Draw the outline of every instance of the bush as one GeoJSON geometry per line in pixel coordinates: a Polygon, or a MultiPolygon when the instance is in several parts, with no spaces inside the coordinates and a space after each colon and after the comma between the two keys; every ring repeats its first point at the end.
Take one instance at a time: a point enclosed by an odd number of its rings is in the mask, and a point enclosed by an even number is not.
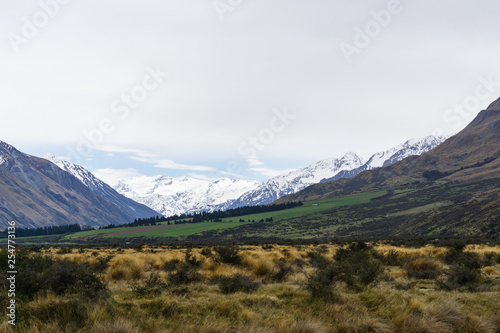
{"type": "Polygon", "coordinates": [[[198,260],[197,257],[192,255],[192,251],[191,248],[188,248],[185,253],[185,262],[194,267],[199,267],[203,264],[203,260],[198,260]]]}
{"type": "Polygon", "coordinates": [[[242,260],[241,256],[239,254],[239,248],[233,245],[225,245],[223,246],[219,246],[214,248],[214,250],[217,254],[217,256],[216,261],[222,263],[230,264],[235,265],[240,265],[242,260]]]}
{"type": "MultiPolygon", "coordinates": [[[[105,291],[106,287],[97,276],[94,267],[88,263],[80,263],[69,261],[68,259],[56,260],[51,257],[38,254],[30,254],[28,251],[20,249],[16,255],[16,260],[18,267],[18,274],[16,280],[16,294],[22,299],[30,300],[34,299],[37,294],[45,290],[51,290],[57,294],[71,293],[90,297],[94,297],[105,291]]],[[[7,272],[7,267],[2,267],[7,265],[7,251],[0,251],[0,269],[7,272]]]]}
{"type": "Polygon", "coordinates": [[[481,271],[484,264],[480,257],[477,253],[469,252],[463,252],[463,248],[452,248],[447,253],[444,260],[451,265],[447,278],[439,281],[439,284],[442,289],[449,290],[455,290],[465,288],[471,291],[477,290],[480,284],[484,283],[486,279],[481,271]]]}
{"type": "Polygon", "coordinates": [[[272,270],[274,271],[266,278],[270,281],[280,283],[284,282],[289,275],[293,273],[294,270],[291,264],[287,262],[284,258],[281,258],[278,263],[277,265],[278,267],[277,271],[272,270]]]}
{"type": "Polygon", "coordinates": [[[181,261],[178,259],[171,259],[173,260],[166,261],[163,266],[163,270],[167,272],[170,272],[176,270],[179,265],[181,261]]]}
{"type": "Polygon", "coordinates": [[[382,263],[388,266],[401,266],[402,262],[397,251],[391,250],[386,253],[378,256],[377,257],[382,263]]]}
{"type": "Polygon", "coordinates": [[[230,294],[238,292],[242,292],[249,293],[256,291],[260,287],[259,283],[254,281],[251,277],[238,274],[230,277],[229,276],[221,277],[218,284],[221,292],[225,294],[230,294]]]}
{"type": "Polygon", "coordinates": [[[51,268],[46,270],[46,276],[45,280],[48,286],[57,294],[63,294],[68,291],[86,295],[89,296],[94,296],[107,288],[105,286],[93,271],[91,265],[87,263],[77,263],[64,259],[64,260],[56,262],[51,268]]]}
{"type": "Polygon", "coordinates": [[[201,281],[202,277],[198,272],[196,267],[184,261],[180,266],[175,273],[170,273],[168,280],[170,284],[175,285],[189,284],[201,281]]]}
{"type": "Polygon", "coordinates": [[[354,289],[360,290],[368,285],[377,281],[377,280],[384,270],[382,263],[374,257],[376,253],[374,249],[363,242],[359,242],[350,245],[348,249],[339,249],[334,257],[335,260],[334,267],[338,275],[339,280],[345,282],[347,286],[354,289]]]}
{"type": "Polygon", "coordinates": [[[200,254],[206,257],[211,257],[213,254],[211,249],[209,248],[203,248],[200,253],[202,253],[200,254]]]}
{"type": "Polygon", "coordinates": [[[163,282],[160,278],[159,274],[155,272],[151,274],[149,278],[141,285],[142,284],[133,284],[132,286],[132,290],[136,293],[141,295],[154,294],[160,293],[163,289],[167,288],[167,284],[163,282]]]}
{"type": "Polygon", "coordinates": [[[418,258],[420,259],[415,259],[408,262],[405,267],[408,278],[421,279],[433,279],[437,278],[440,274],[440,265],[436,261],[429,258],[418,258]]]}
{"type": "Polygon", "coordinates": [[[319,269],[326,268],[330,263],[322,254],[316,251],[311,251],[306,253],[309,258],[312,266],[319,269]]]}
{"type": "Polygon", "coordinates": [[[310,293],[313,298],[321,299],[327,302],[334,302],[338,300],[338,295],[334,294],[333,288],[336,283],[338,279],[338,273],[333,265],[330,265],[323,268],[317,270],[315,274],[311,275],[308,279],[306,286],[306,288],[310,293]]]}

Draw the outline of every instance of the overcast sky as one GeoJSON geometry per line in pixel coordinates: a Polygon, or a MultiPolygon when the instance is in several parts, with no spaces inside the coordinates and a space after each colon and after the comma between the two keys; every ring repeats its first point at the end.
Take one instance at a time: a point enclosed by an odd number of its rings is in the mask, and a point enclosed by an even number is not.
{"type": "Polygon", "coordinates": [[[341,157],[350,150],[364,157],[410,139],[434,134],[458,132],[481,110],[500,95],[500,20],[500,2],[493,0],[398,1],[306,0],[71,0],[5,0],[0,3],[0,75],[1,139],[32,155],[53,154],[81,164],[93,171],[100,169],[130,169],[148,175],[213,177],[224,176],[262,180],[284,170],[296,168],[327,157],[341,157]]]}

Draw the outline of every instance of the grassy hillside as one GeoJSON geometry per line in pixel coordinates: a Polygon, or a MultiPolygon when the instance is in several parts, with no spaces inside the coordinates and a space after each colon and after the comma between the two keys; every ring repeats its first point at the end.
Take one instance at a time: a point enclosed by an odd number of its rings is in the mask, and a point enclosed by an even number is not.
{"type": "Polygon", "coordinates": [[[370,202],[371,199],[384,195],[388,192],[384,190],[382,191],[373,191],[351,195],[343,196],[329,199],[309,201],[305,202],[303,206],[293,208],[274,212],[270,212],[257,214],[240,216],[224,219],[224,221],[237,221],[241,220],[250,221],[257,221],[264,220],[267,218],[273,218],[273,221],[278,221],[305,216],[338,207],[344,206],[348,206],[370,202]]]}
{"type": "Polygon", "coordinates": [[[66,235],[63,239],[75,241],[95,241],[101,238],[105,238],[109,239],[114,238],[118,239],[123,238],[133,238],[137,237],[144,238],[152,238],[163,237],[167,238],[174,237],[183,237],[214,230],[234,228],[245,225],[247,223],[235,222],[205,222],[203,223],[184,224],[174,225],[166,225],[139,227],[128,227],[108,229],[87,231],[75,233],[70,235],[66,235]]]}
{"type": "Polygon", "coordinates": [[[216,239],[220,238],[249,240],[256,238],[276,237],[294,239],[298,238],[365,239],[452,237],[459,238],[488,237],[492,238],[500,236],[500,179],[466,184],[452,184],[440,181],[430,184],[418,184],[395,187],[384,195],[373,197],[367,202],[350,205],[334,207],[305,215],[293,217],[276,222],[253,223],[234,229],[216,232],[208,232],[196,238],[216,239]]]}

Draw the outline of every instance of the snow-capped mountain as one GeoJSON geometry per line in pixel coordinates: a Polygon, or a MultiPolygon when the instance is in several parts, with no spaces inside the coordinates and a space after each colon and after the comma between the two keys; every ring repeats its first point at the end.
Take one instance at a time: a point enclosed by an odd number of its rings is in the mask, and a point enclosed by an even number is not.
{"type": "Polygon", "coordinates": [[[422,139],[413,139],[383,152],[372,155],[367,162],[354,153],[348,153],[341,158],[331,158],[320,161],[289,173],[271,178],[261,183],[255,181],[235,180],[224,178],[213,181],[202,180],[186,177],[175,178],[164,176],[150,177],[138,174],[127,175],[122,178],[116,176],[114,172],[108,173],[103,170],[95,175],[105,181],[121,194],[167,216],[185,213],[226,209],[247,206],[268,204],[286,195],[298,192],[311,185],[336,179],[353,177],[363,171],[395,163],[411,155],[419,155],[432,149],[444,141],[445,137],[434,137],[430,136],[422,139]]]}
{"type": "Polygon", "coordinates": [[[51,155],[47,154],[42,157],[56,165],[61,169],[69,173],[75,177],[91,190],[95,194],[113,203],[128,213],[134,218],[148,218],[159,214],[159,212],[152,209],[120,194],[110,186],[93,175],[92,173],[81,166],[65,161],[60,160],[51,155]]]}
{"type": "Polygon", "coordinates": [[[435,148],[445,141],[449,137],[441,136],[429,136],[419,139],[411,139],[404,143],[391,148],[383,152],[376,153],[370,157],[368,161],[365,164],[358,168],[341,172],[336,175],[321,180],[322,183],[343,178],[351,178],[364,171],[396,163],[410,156],[420,155],[435,148]]]}
{"type": "Polygon", "coordinates": [[[243,194],[256,188],[260,184],[256,181],[238,180],[223,178],[212,181],[203,180],[186,177],[180,177],[178,178],[163,176],[150,177],[142,175],[137,175],[123,179],[118,180],[111,177],[107,177],[106,173],[97,173],[97,175],[106,181],[121,194],[133,200],[141,203],[161,213],[165,216],[170,216],[185,213],[205,211],[209,211],[239,197],[243,194]]]}
{"type": "Polygon", "coordinates": [[[345,155],[341,159],[333,158],[326,159],[312,164],[304,168],[296,170],[284,175],[280,175],[269,179],[260,184],[260,186],[254,190],[246,193],[236,200],[227,203],[225,208],[234,208],[243,206],[262,205],[270,203],[278,199],[283,196],[297,192],[313,184],[319,183],[323,179],[334,176],[340,172],[352,170],[360,167],[366,163],[362,158],[354,153],[350,152],[345,155]]]}
{"type": "Polygon", "coordinates": [[[236,200],[228,203],[219,208],[234,208],[244,206],[261,205],[268,204],[286,195],[295,193],[313,184],[344,178],[351,178],[363,171],[395,163],[413,155],[419,155],[432,149],[445,141],[446,137],[439,137],[429,136],[422,139],[412,139],[403,144],[398,145],[386,151],[372,155],[369,160],[365,162],[362,158],[353,153],[349,153],[340,159],[332,158],[324,160],[314,163],[307,167],[297,170],[285,175],[274,177],[264,182],[256,189],[245,194],[236,200]]]}

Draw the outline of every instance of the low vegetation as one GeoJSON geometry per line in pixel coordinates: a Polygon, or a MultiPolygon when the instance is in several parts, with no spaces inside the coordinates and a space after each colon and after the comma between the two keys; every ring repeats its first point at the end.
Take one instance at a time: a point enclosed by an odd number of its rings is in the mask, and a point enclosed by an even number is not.
{"type": "MultiPolygon", "coordinates": [[[[30,247],[18,251],[19,272],[17,283],[17,332],[124,332],[340,332],[500,332],[500,246],[453,244],[446,246],[406,246],[356,242],[344,244],[289,245],[268,244],[259,246],[228,245],[191,247],[155,246],[72,248],[30,247]]],[[[0,272],[6,272],[7,253],[3,250],[0,254],[0,272]]],[[[0,332],[15,332],[6,322],[0,325],[0,332]]],[[[0,306],[6,307],[6,292],[1,290],[0,306]]]]}

